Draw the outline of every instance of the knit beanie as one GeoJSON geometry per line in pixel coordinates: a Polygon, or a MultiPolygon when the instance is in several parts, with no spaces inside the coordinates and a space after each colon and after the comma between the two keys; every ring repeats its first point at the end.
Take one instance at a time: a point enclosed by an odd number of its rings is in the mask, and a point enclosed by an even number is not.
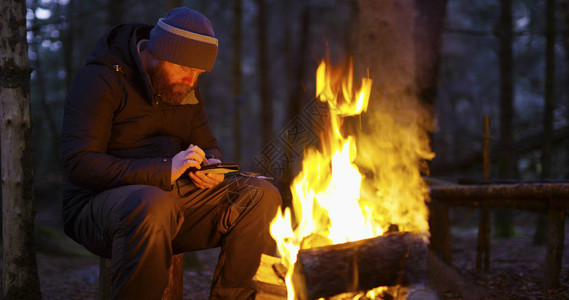
{"type": "Polygon", "coordinates": [[[200,13],[186,7],[180,7],[169,10],[164,17],[159,19],[155,27],[151,30],[148,45],[149,53],[161,59],[176,64],[207,71],[211,71],[215,62],[217,54],[218,42],[215,36],[211,23],[207,17],[200,13]]]}

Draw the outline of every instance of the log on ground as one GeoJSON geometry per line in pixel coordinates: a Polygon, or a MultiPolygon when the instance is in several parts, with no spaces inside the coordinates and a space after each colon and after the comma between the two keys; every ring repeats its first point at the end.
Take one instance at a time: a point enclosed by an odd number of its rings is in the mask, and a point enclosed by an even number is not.
{"type": "Polygon", "coordinates": [[[280,278],[274,268],[275,265],[280,263],[280,258],[275,257],[264,254],[262,254],[260,264],[254,277],[253,281],[257,294],[256,299],[286,299],[287,293],[286,286],[284,280],[280,278]]]}
{"type": "Polygon", "coordinates": [[[381,286],[407,285],[428,282],[427,244],[424,236],[407,233],[393,233],[388,235],[347,243],[309,249],[300,250],[298,254],[293,277],[297,299],[317,299],[323,297],[328,297],[346,292],[365,291],[381,286]]]}

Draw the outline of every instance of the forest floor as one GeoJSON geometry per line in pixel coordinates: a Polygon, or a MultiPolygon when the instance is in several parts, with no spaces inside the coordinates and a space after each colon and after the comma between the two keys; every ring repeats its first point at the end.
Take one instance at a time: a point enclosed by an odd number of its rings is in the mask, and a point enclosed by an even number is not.
{"type": "MultiPolygon", "coordinates": [[[[490,264],[488,272],[476,270],[476,262],[477,228],[464,228],[460,229],[454,228],[451,234],[451,243],[453,267],[467,280],[487,289],[489,293],[488,299],[569,299],[569,248],[567,244],[569,240],[569,235],[566,231],[562,268],[560,276],[560,288],[550,291],[542,290],[543,267],[546,251],[546,245],[538,246],[533,244],[533,226],[525,227],[518,226],[516,236],[508,238],[502,238],[492,237],[490,249],[490,264]]],[[[462,299],[458,293],[442,292],[442,299],[462,299]]],[[[529,222],[530,226],[535,222],[529,222]]]]}
{"type": "MultiPolygon", "coordinates": [[[[487,299],[569,299],[569,245],[565,244],[563,264],[561,274],[561,288],[546,292],[542,290],[542,270],[546,247],[533,245],[532,238],[534,220],[529,220],[516,227],[516,236],[508,238],[491,238],[491,260],[489,272],[476,271],[475,266],[477,228],[471,224],[467,226],[462,225],[454,226],[451,235],[453,265],[465,279],[485,288],[490,292],[487,299]]],[[[39,276],[44,299],[97,299],[98,291],[98,276],[99,258],[88,254],[78,256],[38,253],[39,276]]],[[[211,249],[186,255],[184,275],[184,299],[207,299],[212,276],[219,250],[211,249]]],[[[459,294],[441,291],[441,299],[462,299],[459,294]]],[[[569,242],[569,228],[565,240],[569,242]]]]}

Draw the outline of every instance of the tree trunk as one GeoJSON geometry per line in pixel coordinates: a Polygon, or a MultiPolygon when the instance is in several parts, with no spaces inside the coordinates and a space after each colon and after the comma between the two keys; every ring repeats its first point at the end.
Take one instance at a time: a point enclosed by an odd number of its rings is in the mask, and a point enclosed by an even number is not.
{"type": "Polygon", "coordinates": [[[2,78],[0,89],[0,137],[2,146],[1,153],[2,158],[1,166],[2,186],[3,244],[2,293],[3,299],[41,299],[41,295],[35,254],[33,198],[33,181],[32,170],[30,101],[29,103],[30,73],[26,32],[26,9],[24,1],[0,1],[0,8],[1,19],[0,28],[0,78],[2,78]]]}
{"type": "Polygon", "coordinates": [[[446,9],[447,0],[426,1],[420,0],[416,0],[416,5],[418,13],[415,25],[416,73],[416,80],[418,88],[418,94],[422,102],[430,106],[434,105],[437,94],[440,54],[446,9]]]}
{"type": "MultiPolygon", "coordinates": [[[[555,0],[547,0],[545,14],[546,26],[545,73],[544,108],[544,126],[541,159],[542,168],[541,179],[545,180],[552,177],[552,167],[551,162],[553,139],[553,124],[555,104],[555,48],[555,0]]],[[[542,245],[547,242],[547,222],[545,216],[539,214],[533,240],[534,244],[542,245]]]]}
{"type": "MultiPolygon", "coordinates": [[[[565,52],[565,89],[567,89],[569,89],[569,30],[563,30],[563,45],[565,52]]],[[[561,2],[562,25],[565,29],[569,28],[569,0],[565,0],[561,2]]],[[[565,158],[565,163],[564,178],[569,178],[569,151],[566,151],[565,158]]],[[[569,92],[566,90],[565,93],[566,96],[565,101],[565,107],[569,108],[569,92]]],[[[568,123],[569,121],[569,109],[567,109],[566,110],[565,118],[568,123]]],[[[565,139],[565,149],[569,149],[569,139],[565,139]]]]}
{"type": "MultiPolygon", "coordinates": [[[[46,86],[46,80],[45,75],[46,73],[42,65],[42,59],[40,56],[41,47],[39,42],[33,42],[30,46],[34,52],[39,56],[34,62],[33,68],[35,71],[36,76],[33,84],[35,85],[38,95],[42,111],[45,116],[51,137],[51,141],[50,145],[45,147],[48,154],[48,168],[52,170],[54,169],[61,170],[63,169],[62,161],[60,158],[60,146],[61,142],[60,131],[58,127],[59,120],[54,115],[53,109],[47,101],[48,92],[46,86]]],[[[35,36],[41,36],[41,26],[38,25],[35,17],[32,22],[33,34],[35,36]]],[[[34,0],[34,7],[39,7],[40,5],[39,0],[34,0]]],[[[41,129],[39,129],[41,135],[42,134],[41,129]]],[[[35,133],[38,134],[37,130],[35,133]]]]}
{"type": "Polygon", "coordinates": [[[233,57],[232,76],[233,81],[232,90],[234,107],[233,112],[233,147],[234,161],[239,163],[241,159],[241,151],[242,147],[241,142],[241,113],[242,91],[242,69],[241,65],[242,57],[242,17],[243,13],[242,8],[242,0],[233,0],[233,10],[234,14],[233,19],[233,57]]]}
{"type": "Polygon", "coordinates": [[[513,53],[512,46],[513,40],[512,17],[512,0],[501,0],[501,15],[496,34],[499,40],[500,46],[499,54],[500,70],[500,138],[499,142],[500,154],[500,159],[498,167],[499,178],[513,179],[516,172],[516,163],[513,148],[513,120],[514,110],[513,101],[514,97],[513,82],[513,53]]]}
{"type": "MultiPolygon", "coordinates": [[[[426,139],[428,138],[428,130],[432,128],[433,116],[430,107],[435,102],[439,55],[441,44],[444,16],[446,12],[446,1],[436,1],[404,0],[377,1],[373,0],[358,0],[358,10],[357,40],[354,53],[355,73],[354,78],[359,78],[368,74],[374,80],[367,114],[363,118],[363,128],[366,129],[366,117],[371,119],[373,114],[379,112],[387,114],[398,122],[398,126],[416,126],[416,132],[426,139]],[[403,120],[415,120],[407,123],[403,120]]],[[[447,237],[439,236],[436,242],[443,243],[447,237]]],[[[434,222],[435,226],[445,226],[445,224],[434,222]]],[[[425,144],[425,154],[431,151],[425,144]]],[[[449,254],[446,259],[450,260],[449,254]]]]}
{"type": "MultiPolygon", "coordinates": [[[[415,48],[414,41],[415,9],[413,0],[394,0],[388,1],[358,0],[358,35],[354,55],[355,78],[361,78],[366,76],[367,70],[374,79],[372,95],[382,93],[387,95],[387,100],[392,96],[405,96],[412,92],[416,91],[415,80],[415,48]]],[[[370,110],[375,103],[384,101],[370,101],[370,110]]]]}
{"type": "Polygon", "coordinates": [[[304,92],[303,83],[305,79],[306,66],[310,64],[308,58],[310,31],[311,18],[310,7],[305,7],[302,12],[300,29],[297,33],[299,38],[297,47],[294,51],[290,48],[292,41],[290,29],[293,26],[287,26],[286,30],[285,37],[289,42],[287,43],[289,48],[287,60],[288,70],[289,92],[287,114],[287,120],[291,120],[300,114],[303,101],[302,100],[304,92]]]}
{"type": "MultiPolygon", "coordinates": [[[[389,106],[393,106],[394,113],[406,105],[421,107],[432,105],[436,96],[439,55],[442,37],[443,22],[446,11],[446,0],[429,1],[407,0],[375,1],[369,0],[358,0],[358,33],[354,56],[355,78],[365,77],[368,73],[374,80],[371,97],[381,97],[385,99],[370,100],[370,110],[384,102],[389,106]]],[[[432,120],[430,115],[423,115],[421,120],[428,123],[432,120]]]]}
{"type": "Polygon", "coordinates": [[[555,0],[546,0],[546,12],[545,16],[546,24],[546,38],[545,61],[545,68],[544,115],[544,125],[543,146],[541,159],[542,167],[541,179],[546,179],[551,178],[552,174],[551,169],[551,160],[552,142],[553,124],[555,104],[555,48],[555,32],[556,28],[555,21],[555,0]]]}
{"type": "MultiPolygon", "coordinates": [[[[507,179],[513,179],[517,173],[516,168],[517,161],[515,159],[513,135],[513,120],[514,110],[513,101],[514,97],[513,80],[513,53],[512,46],[513,42],[512,13],[512,0],[501,0],[501,14],[496,34],[500,43],[499,57],[500,67],[500,130],[499,145],[500,153],[498,165],[498,173],[500,178],[507,179]]],[[[504,210],[498,210],[495,214],[495,233],[499,236],[512,236],[514,233],[513,220],[513,215],[510,211],[504,210]]]]}
{"type": "Polygon", "coordinates": [[[63,51],[61,52],[64,56],[63,58],[65,69],[66,76],[65,79],[65,90],[69,90],[71,85],[74,73],[74,62],[73,58],[74,48],[74,26],[71,26],[73,19],[73,13],[75,5],[75,0],[69,0],[66,10],[66,21],[63,33],[62,40],[62,47],[63,51]]]}
{"type": "Polygon", "coordinates": [[[260,88],[261,112],[261,142],[263,146],[268,145],[272,139],[273,131],[273,126],[272,122],[273,118],[270,80],[267,32],[268,28],[266,2],[265,0],[256,0],[258,9],[257,26],[258,33],[257,37],[258,49],[258,63],[259,71],[258,75],[260,88]]]}
{"type": "MultiPolygon", "coordinates": [[[[288,101],[286,120],[294,120],[294,118],[301,115],[301,109],[306,92],[303,86],[305,79],[306,70],[310,63],[308,59],[311,17],[310,7],[306,6],[302,10],[299,30],[295,33],[291,32],[293,26],[289,23],[286,28],[284,34],[286,42],[284,52],[287,61],[288,101]],[[292,35],[298,35],[298,43],[293,51],[291,46],[294,45],[292,35]]],[[[278,183],[278,187],[281,193],[283,202],[283,207],[290,207],[292,204],[292,196],[290,186],[297,171],[293,165],[284,171],[283,175],[278,183]]],[[[292,150],[286,147],[287,157],[293,157],[292,150]]],[[[289,9],[293,9],[290,4],[289,9]]]]}

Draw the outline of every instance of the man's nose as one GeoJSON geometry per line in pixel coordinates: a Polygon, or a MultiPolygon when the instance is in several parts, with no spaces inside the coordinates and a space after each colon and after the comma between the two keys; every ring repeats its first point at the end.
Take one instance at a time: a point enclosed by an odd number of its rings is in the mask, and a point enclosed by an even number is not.
{"type": "Polygon", "coordinates": [[[183,83],[184,82],[190,86],[194,86],[199,76],[199,73],[195,72],[191,72],[187,74],[182,79],[183,83]]]}

